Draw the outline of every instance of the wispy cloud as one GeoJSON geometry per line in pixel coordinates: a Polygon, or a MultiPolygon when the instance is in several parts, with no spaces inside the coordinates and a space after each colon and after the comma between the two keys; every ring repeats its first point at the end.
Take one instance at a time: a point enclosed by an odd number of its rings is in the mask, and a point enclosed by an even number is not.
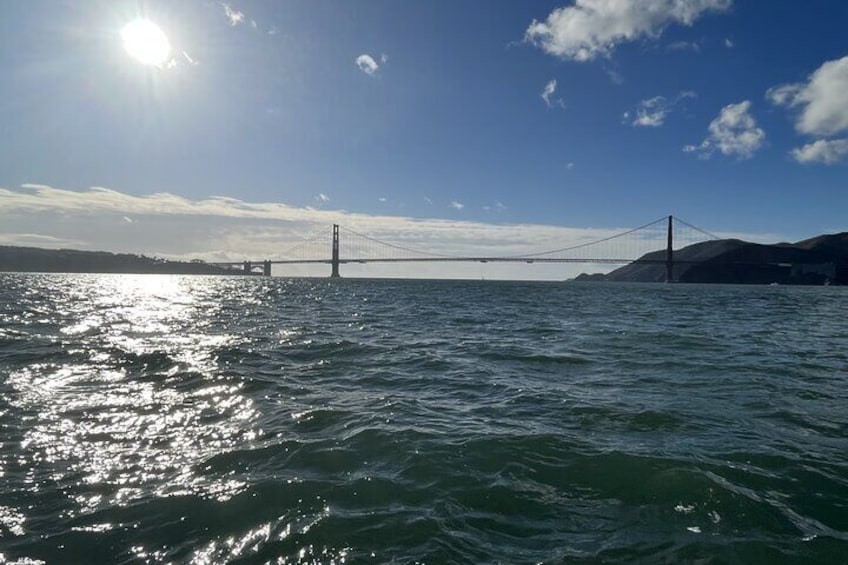
{"type": "Polygon", "coordinates": [[[618,45],[644,38],[658,38],[667,26],[674,24],[690,26],[705,13],[726,11],[732,4],[732,0],[576,0],[573,5],[553,10],[544,21],[533,21],[526,31],[524,40],[539,47],[547,53],[557,57],[579,61],[590,61],[600,57],[610,57],[618,45]]]}
{"type": "Polygon", "coordinates": [[[245,22],[246,18],[244,13],[233,8],[227,3],[222,3],[225,15],[228,21],[231,26],[236,26],[241,24],[245,22]]]}
{"type": "Polygon", "coordinates": [[[608,67],[603,69],[613,84],[621,86],[625,81],[623,74],[617,69],[612,67],[608,67]]]}
{"type": "Polygon", "coordinates": [[[83,245],[83,242],[79,240],[56,237],[47,235],[28,233],[0,233],[0,245],[23,246],[29,246],[55,249],[56,248],[68,248],[83,245]]]}
{"type": "Polygon", "coordinates": [[[671,51],[691,51],[696,53],[700,53],[701,49],[701,44],[697,41],[693,41],[689,42],[685,41],[677,41],[671,43],[666,46],[667,49],[671,51]]]}
{"type": "Polygon", "coordinates": [[[632,113],[628,112],[624,112],[624,120],[635,127],[658,127],[663,125],[667,117],[680,102],[686,99],[693,99],[697,97],[697,93],[690,91],[682,91],[676,96],[670,100],[663,96],[657,96],[649,99],[643,100],[636,106],[635,113],[635,118],[631,120],[632,113]]]}
{"type": "Polygon", "coordinates": [[[315,200],[320,203],[322,204],[326,203],[330,201],[330,197],[323,193],[319,193],[319,194],[315,196],[315,200]]]}
{"type": "Polygon", "coordinates": [[[735,44],[733,40],[729,38],[725,38],[724,43],[724,44],[726,48],[731,49],[735,47],[735,44]]]}
{"type": "Polygon", "coordinates": [[[451,201],[450,203],[450,207],[456,210],[461,210],[466,206],[462,203],[457,201],[451,201]]]}
{"type": "MultiPolygon", "coordinates": [[[[370,76],[374,76],[381,66],[376,62],[374,58],[367,54],[360,54],[355,60],[356,65],[361,71],[370,76]]],[[[388,60],[387,56],[385,60],[388,60]]]]}
{"type": "Polygon", "coordinates": [[[564,101],[560,98],[553,98],[557,88],[557,81],[553,78],[544,86],[541,96],[548,108],[558,107],[563,108],[565,107],[564,101]]]}
{"type": "Polygon", "coordinates": [[[726,106],[722,109],[718,117],[711,122],[708,128],[709,134],[699,146],[688,145],[683,148],[684,152],[697,153],[701,159],[709,159],[716,150],[724,155],[737,157],[741,159],[749,159],[764,143],[766,136],[764,131],[758,127],[755,120],[750,112],[751,106],[751,101],[744,101],[739,103],[726,106]]]}

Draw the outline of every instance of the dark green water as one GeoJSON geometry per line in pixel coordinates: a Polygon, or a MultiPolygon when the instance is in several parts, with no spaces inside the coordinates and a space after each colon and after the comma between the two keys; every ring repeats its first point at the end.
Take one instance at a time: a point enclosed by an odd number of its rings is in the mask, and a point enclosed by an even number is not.
{"type": "Polygon", "coordinates": [[[846,563],[848,556],[848,288],[646,286],[479,282],[312,280],[137,276],[6,275],[0,276],[0,562],[25,563],[632,563],[846,563]]]}

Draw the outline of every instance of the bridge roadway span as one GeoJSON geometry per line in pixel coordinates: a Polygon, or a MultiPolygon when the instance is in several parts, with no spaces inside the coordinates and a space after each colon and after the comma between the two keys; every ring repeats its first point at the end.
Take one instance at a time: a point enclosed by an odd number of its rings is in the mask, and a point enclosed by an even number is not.
{"type": "MultiPolygon", "coordinates": [[[[339,277],[339,265],[346,264],[385,263],[440,262],[470,262],[487,263],[492,262],[515,263],[568,263],[601,264],[664,264],[668,266],[668,259],[615,259],[593,258],[584,259],[572,258],[499,257],[426,257],[422,258],[404,258],[316,259],[267,260],[257,261],[229,262],[221,262],[209,263],[215,266],[227,268],[246,274],[254,274],[259,268],[264,276],[271,276],[271,265],[317,264],[327,264],[332,266],[331,278],[339,277]]],[[[677,261],[677,263],[690,263],[690,261],[677,261]]]]}
{"type": "MultiPolygon", "coordinates": [[[[426,257],[424,258],[383,258],[337,259],[338,264],[393,263],[424,262],[477,262],[481,263],[496,262],[551,263],[616,264],[638,263],[643,264],[664,264],[666,259],[610,259],[592,258],[588,259],[574,258],[533,258],[511,257],[426,257]]],[[[227,262],[211,262],[210,265],[222,267],[242,267],[246,264],[256,267],[266,264],[275,265],[308,264],[331,264],[335,261],[331,259],[293,259],[291,260],[270,260],[227,262]]],[[[676,261],[674,263],[682,263],[686,261],[676,261]]]]}

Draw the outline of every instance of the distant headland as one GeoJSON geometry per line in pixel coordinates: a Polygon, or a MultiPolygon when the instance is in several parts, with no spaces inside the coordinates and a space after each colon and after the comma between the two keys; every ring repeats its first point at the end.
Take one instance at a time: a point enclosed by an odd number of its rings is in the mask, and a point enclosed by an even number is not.
{"type": "Polygon", "coordinates": [[[0,246],[0,272],[106,273],[125,274],[193,274],[214,275],[243,274],[243,272],[219,267],[197,260],[188,262],[167,260],[140,255],[94,251],[85,251],[65,249],[56,250],[30,247],[0,246]]]}
{"type": "MultiPolygon", "coordinates": [[[[848,232],[822,235],[794,243],[758,244],[735,239],[727,239],[703,242],[674,251],[673,281],[684,283],[817,285],[848,285],[848,232]]],[[[664,282],[666,277],[666,250],[646,254],[638,260],[606,274],[582,274],[573,280],[580,281],[648,282],[664,282]]]]}

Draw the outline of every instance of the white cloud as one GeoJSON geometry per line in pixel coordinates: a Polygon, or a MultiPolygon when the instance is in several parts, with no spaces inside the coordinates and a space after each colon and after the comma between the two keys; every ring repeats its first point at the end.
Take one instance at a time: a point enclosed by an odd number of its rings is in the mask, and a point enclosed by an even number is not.
{"type": "Polygon", "coordinates": [[[724,43],[725,47],[729,49],[731,49],[735,47],[735,45],[734,41],[729,38],[725,38],[724,43]]]}
{"type": "Polygon", "coordinates": [[[132,219],[131,218],[127,216],[123,216],[122,219],[127,223],[134,223],[132,219]]]}
{"type": "Polygon", "coordinates": [[[790,106],[794,105],[798,96],[803,88],[803,85],[795,83],[797,84],[788,84],[770,88],[766,93],[766,98],[774,104],[782,106],[790,106]]]}
{"type": "Polygon", "coordinates": [[[557,81],[552,78],[545,86],[541,94],[541,98],[543,99],[547,107],[550,108],[558,106],[564,108],[565,106],[564,102],[561,98],[552,99],[557,87],[557,81]]]}
{"type": "Polygon", "coordinates": [[[379,197],[378,200],[379,202],[383,203],[387,202],[387,198],[383,197],[379,197]]]}
{"type": "Polygon", "coordinates": [[[380,66],[370,55],[366,54],[362,54],[357,57],[355,61],[358,68],[367,75],[372,76],[379,70],[380,66]]]}
{"type": "Polygon", "coordinates": [[[717,150],[725,155],[737,157],[741,159],[749,159],[763,145],[766,136],[764,131],[757,126],[756,122],[750,113],[751,101],[744,101],[739,103],[726,106],[722,109],[718,117],[711,122],[708,128],[709,136],[698,146],[688,145],[683,148],[685,152],[698,153],[701,158],[707,159],[717,150]]]}
{"type": "Polygon", "coordinates": [[[389,57],[387,54],[383,53],[384,54],[381,54],[380,60],[381,64],[385,64],[389,61],[389,57]]]}
{"type": "Polygon", "coordinates": [[[222,7],[224,8],[225,14],[231,26],[236,26],[243,23],[245,20],[245,14],[232,8],[229,4],[223,2],[222,7]]]}
{"type": "MultiPolygon", "coordinates": [[[[420,220],[390,216],[378,216],[337,211],[295,207],[282,203],[260,202],[248,202],[231,197],[215,196],[198,200],[192,200],[170,193],[161,193],[139,196],[101,187],[94,187],[81,191],[58,188],[36,184],[24,184],[19,190],[0,188],[0,213],[11,217],[27,214],[58,214],[91,218],[99,216],[112,218],[124,223],[123,216],[138,218],[143,216],[172,217],[220,218],[231,220],[268,221],[301,224],[319,224],[344,223],[357,230],[380,229],[380,225],[386,226],[394,225],[399,221],[403,224],[442,226],[446,222],[453,225],[457,222],[453,220],[420,220]]],[[[320,193],[314,198],[320,202],[330,202],[330,197],[324,193],[320,193]]],[[[458,205],[465,208],[460,202],[453,202],[450,206],[458,205]]],[[[424,197],[425,202],[433,203],[431,199],[424,197]]]]}
{"type": "MultiPolygon", "coordinates": [[[[664,96],[657,96],[653,98],[641,101],[637,107],[636,111],[637,115],[632,124],[633,126],[646,127],[657,127],[662,126],[670,108],[664,96]]],[[[624,115],[629,118],[629,112],[624,115]]]]}
{"type": "MultiPolygon", "coordinates": [[[[674,99],[669,100],[663,96],[658,96],[641,101],[636,108],[636,118],[630,123],[635,127],[658,127],[663,125],[667,117],[678,103],[687,98],[697,98],[697,93],[690,91],[682,91],[674,99]]],[[[624,116],[625,121],[629,121],[631,114],[625,111],[624,116]]]]}
{"type": "Polygon", "coordinates": [[[566,169],[568,170],[572,170],[574,168],[575,164],[572,162],[568,162],[566,165],[566,169]]]}
{"type": "Polygon", "coordinates": [[[690,26],[706,12],[718,12],[726,10],[732,5],[732,0],[576,0],[574,5],[556,9],[550,13],[545,21],[534,20],[525,32],[525,39],[552,55],[577,61],[589,61],[601,57],[609,57],[619,44],[643,38],[658,38],[669,24],[680,24],[690,26]]]}
{"type": "Polygon", "coordinates": [[[785,84],[769,89],[766,96],[773,104],[799,110],[795,126],[798,133],[820,136],[831,136],[848,130],[848,56],[839,59],[825,62],[811,75],[806,83],[785,84]]]}
{"type": "Polygon", "coordinates": [[[463,203],[456,201],[451,201],[450,206],[450,207],[455,209],[458,210],[462,210],[465,206],[463,203]]]}
{"type": "Polygon", "coordinates": [[[806,164],[815,163],[820,163],[828,165],[835,164],[848,159],[848,139],[837,139],[835,140],[819,140],[792,150],[791,154],[796,161],[806,164]]]}

